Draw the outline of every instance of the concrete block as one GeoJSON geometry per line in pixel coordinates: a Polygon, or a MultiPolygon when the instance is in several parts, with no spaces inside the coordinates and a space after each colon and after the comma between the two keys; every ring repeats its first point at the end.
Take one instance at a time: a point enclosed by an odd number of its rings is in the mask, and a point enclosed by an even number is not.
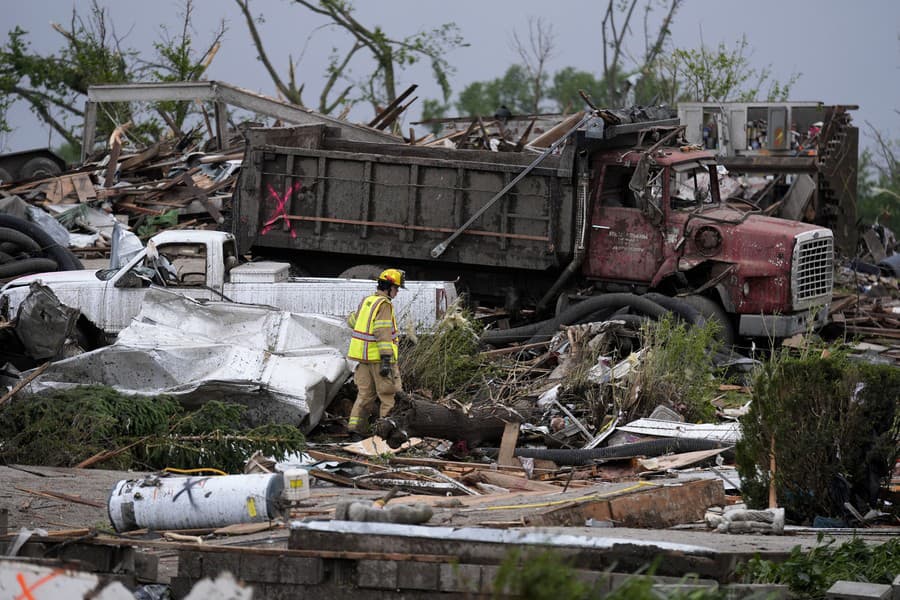
{"type": "Polygon", "coordinates": [[[439,565],[439,592],[477,593],[481,590],[481,565],[443,563],[439,565]]]}
{"type": "Polygon", "coordinates": [[[891,600],[892,592],[892,586],[885,584],[875,584],[859,582],[841,581],[837,581],[826,593],[826,598],[838,600],[891,600]]]}
{"type": "Polygon", "coordinates": [[[159,569],[159,556],[148,552],[140,551],[135,551],[135,574],[138,579],[146,581],[157,581],[159,569]]]}
{"type": "Polygon", "coordinates": [[[357,577],[356,586],[364,588],[388,589],[397,590],[398,567],[398,563],[394,561],[360,560],[357,564],[357,577]]]}
{"type": "Polygon", "coordinates": [[[720,588],[726,595],[726,600],[742,600],[746,598],[758,599],[763,598],[767,600],[786,600],[792,597],[789,590],[789,586],[785,585],[771,584],[750,584],[737,583],[724,586],[720,588]]]}
{"type": "Polygon", "coordinates": [[[594,571],[583,569],[574,569],[574,577],[589,586],[594,592],[590,597],[595,597],[598,593],[605,596],[612,590],[606,572],[594,571]]]}
{"type": "Polygon", "coordinates": [[[406,562],[398,567],[396,584],[398,588],[408,590],[433,590],[435,591],[439,589],[439,570],[440,565],[436,563],[412,562],[406,562]]]}
{"type": "Polygon", "coordinates": [[[685,597],[694,592],[714,592],[718,590],[718,583],[713,581],[713,584],[705,583],[679,583],[675,584],[669,583],[657,583],[652,586],[652,590],[662,597],[667,598],[676,595],[680,597],[685,597]]]}
{"type": "Polygon", "coordinates": [[[280,562],[279,557],[252,555],[247,554],[243,556],[240,562],[240,572],[235,574],[240,580],[252,584],[278,583],[281,581],[280,574],[280,562]]]}
{"type": "Polygon", "coordinates": [[[499,567],[491,565],[481,565],[481,593],[486,594],[492,593],[494,588],[494,582],[499,572],[499,567]]]}
{"type": "Polygon", "coordinates": [[[198,552],[183,550],[178,551],[178,576],[199,579],[202,577],[202,553],[198,552]]]}
{"type": "Polygon", "coordinates": [[[220,574],[226,572],[230,573],[235,577],[239,577],[240,571],[241,555],[237,552],[204,552],[201,560],[202,564],[202,577],[215,579],[220,574]]]}
{"type": "Polygon", "coordinates": [[[171,579],[169,584],[174,598],[184,598],[187,596],[191,589],[195,580],[184,576],[179,575],[171,579]]]}
{"type": "Polygon", "coordinates": [[[900,600],[900,573],[894,579],[892,585],[893,591],[893,595],[892,600],[900,600]]]}
{"type": "Polygon", "coordinates": [[[324,582],[325,576],[324,559],[312,557],[303,557],[283,556],[279,558],[280,583],[289,584],[315,585],[324,582]]]}

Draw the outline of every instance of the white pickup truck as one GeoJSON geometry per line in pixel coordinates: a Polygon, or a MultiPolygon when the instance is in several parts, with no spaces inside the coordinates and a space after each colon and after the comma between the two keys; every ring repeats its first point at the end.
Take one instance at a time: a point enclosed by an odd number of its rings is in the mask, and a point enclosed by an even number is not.
{"type": "MultiPolygon", "coordinates": [[[[237,252],[234,238],[230,233],[200,230],[171,230],[156,234],[149,245],[117,271],[90,270],[43,273],[20,277],[0,288],[0,317],[9,321],[16,319],[19,306],[29,294],[29,285],[37,280],[52,290],[63,304],[79,310],[83,317],[106,334],[116,334],[127,326],[138,313],[144,296],[151,284],[160,285],[195,299],[228,300],[240,303],[261,304],[292,312],[324,314],[343,318],[356,308],[363,297],[375,291],[375,282],[366,280],[322,278],[288,278],[289,265],[285,263],[261,262],[236,266],[237,252]],[[169,265],[169,276],[148,278],[148,248],[154,247],[169,265]]],[[[458,296],[453,282],[409,281],[394,301],[400,326],[421,329],[434,324],[458,296]]]]}

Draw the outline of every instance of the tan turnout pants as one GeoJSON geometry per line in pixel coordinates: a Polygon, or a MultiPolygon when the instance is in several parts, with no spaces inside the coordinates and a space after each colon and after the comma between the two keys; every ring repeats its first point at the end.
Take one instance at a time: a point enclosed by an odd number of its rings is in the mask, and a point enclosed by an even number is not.
{"type": "Polygon", "coordinates": [[[383,418],[393,409],[395,401],[395,393],[402,390],[402,383],[399,368],[396,363],[391,365],[392,374],[386,378],[379,374],[380,363],[359,363],[354,374],[354,381],[358,389],[358,395],[352,408],[348,424],[348,430],[361,434],[366,434],[368,429],[368,419],[374,412],[376,404],[380,400],[379,417],[383,418]]]}

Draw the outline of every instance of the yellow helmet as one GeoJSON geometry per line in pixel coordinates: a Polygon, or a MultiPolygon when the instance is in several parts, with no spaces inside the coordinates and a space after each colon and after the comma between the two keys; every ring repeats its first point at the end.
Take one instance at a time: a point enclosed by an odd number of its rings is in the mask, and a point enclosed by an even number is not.
{"type": "Polygon", "coordinates": [[[377,280],[388,282],[393,285],[403,288],[405,288],[405,272],[398,269],[390,268],[383,271],[377,280]]]}

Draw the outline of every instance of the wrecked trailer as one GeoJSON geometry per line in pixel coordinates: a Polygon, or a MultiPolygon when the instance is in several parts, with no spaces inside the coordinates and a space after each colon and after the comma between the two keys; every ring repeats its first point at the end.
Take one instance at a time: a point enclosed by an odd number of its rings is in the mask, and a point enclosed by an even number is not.
{"type": "Polygon", "coordinates": [[[339,132],[323,126],[251,130],[234,206],[233,228],[240,250],[288,259],[316,274],[333,275],[372,271],[372,264],[391,264],[405,269],[413,277],[455,279],[474,296],[515,310],[534,306],[545,314],[584,297],[612,292],[649,292],[685,296],[705,314],[739,335],[783,338],[805,330],[809,322],[822,322],[832,291],[833,234],[830,230],[734,209],[720,202],[714,155],[680,142],[678,120],[637,111],[627,114],[601,111],[584,116],[537,156],[532,152],[496,152],[360,142],[341,139],[339,132]]]}

